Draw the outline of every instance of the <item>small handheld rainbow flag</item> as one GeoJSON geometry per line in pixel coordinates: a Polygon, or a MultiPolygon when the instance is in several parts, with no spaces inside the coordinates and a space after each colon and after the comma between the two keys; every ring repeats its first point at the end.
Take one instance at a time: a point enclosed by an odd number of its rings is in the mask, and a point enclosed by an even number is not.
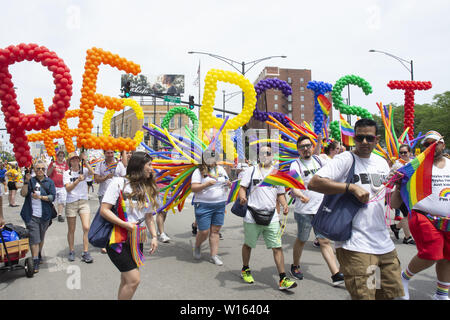
{"type": "MultiPolygon", "coordinates": [[[[119,244],[127,240],[128,232],[126,229],[122,228],[115,224],[114,223],[109,243],[111,245],[115,244],[119,244]]],[[[117,213],[119,218],[124,221],[128,221],[126,210],[126,206],[125,202],[123,198],[122,192],[120,192],[118,202],[119,205],[117,209],[117,213]]]]}
{"type": "Polygon", "coordinates": [[[354,136],[354,131],[350,124],[344,119],[342,115],[340,115],[340,124],[342,135],[342,140],[343,144],[349,146],[355,146],[353,138],[354,136]]]}
{"type": "Polygon", "coordinates": [[[331,111],[332,106],[330,102],[324,95],[320,94],[319,96],[318,94],[317,100],[324,114],[328,117],[329,115],[330,109],[331,111]]]}
{"type": "Polygon", "coordinates": [[[232,182],[232,184],[230,188],[230,190],[226,204],[228,204],[232,202],[236,201],[240,187],[240,180],[235,180],[237,181],[232,182]]]}
{"type": "Polygon", "coordinates": [[[288,188],[297,189],[301,189],[305,190],[304,182],[299,174],[294,170],[287,172],[283,172],[278,170],[274,170],[274,171],[265,177],[263,181],[259,186],[274,186],[272,185],[282,186],[288,188]]]}
{"type": "Polygon", "coordinates": [[[432,170],[434,159],[435,150],[437,143],[434,143],[409,163],[397,170],[404,175],[400,191],[403,201],[410,212],[414,205],[431,194],[432,190],[431,180],[432,178],[432,170]]]}

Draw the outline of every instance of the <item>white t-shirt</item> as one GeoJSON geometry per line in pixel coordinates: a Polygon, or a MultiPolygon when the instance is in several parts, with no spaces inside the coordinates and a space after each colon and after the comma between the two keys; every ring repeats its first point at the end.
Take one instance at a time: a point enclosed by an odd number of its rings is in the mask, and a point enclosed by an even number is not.
{"type": "MultiPolygon", "coordinates": [[[[290,170],[294,170],[299,173],[304,182],[306,189],[309,183],[309,182],[314,175],[321,167],[325,165],[326,159],[320,158],[318,162],[314,155],[310,160],[298,159],[290,165],[290,170]]],[[[301,214],[316,214],[322,202],[323,198],[323,194],[308,190],[300,190],[304,195],[309,198],[309,201],[306,203],[301,202],[300,199],[296,199],[294,212],[301,214]]]]}
{"type": "MultiPolygon", "coordinates": [[[[258,166],[247,168],[244,172],[240,185],[247,188],[251,185],[250,192],[248,199],[248,206],[249,206],[256,210],[269,210],[267,211],[275,210],[277,195],[285,193],[285,188],[281,186],[258,186],[266,176],[270,174],[274,167],[267,169],[261,168],[258,166]],[[252,181],[250,181],[253,170],[254,170],[252,181]]],[[[244,222],[251,223],[255,223],[251,213],[248,209],[246,215],[244,218],[244,222]]],[[[276,211],[271,221],[271,223],[279,221],[279,216],[276,211]]]]}
{"type": "MultiPolygon", "coordinates": [[[[88,188],[86,179],[82,180],[84,181],[79,182],[73,190],[67,193],[66,203],[71,203],[80,200],[88,200],[88,188]]],[[[75,181],[79,176],[79,171],[68,170],[64,172],[63,179],[64,186],[75,181]]],[[[88,168],[83,168],[83,174],[86,178],[89,172],[88,168]]]]}
{"type": "Polygon", "coordinates": [[[441,169],[434,165],[432,169],[432,193],[427,197],[418,202],[413,208],[419,210],[432,214],[446,217],[450,217],[450,160],[444,157],[445,161],[445,167],[441,169]]]}
{"type": "MultiPolygon", "coordinates": [[[[32,214],[34,216],[40,218],[42,217],[42,204],[40,199],[34,199],[31,194],[30,197],[31,195],[32,214]]],[[[34,191],[35,194],[39,196],[41,195],[40,188],[41,190],[41,186],[39,182],[37,180],[33,191],[32,192],[34,191]]]]}
{"type": "MultiPolygon", "coordinates": [[[[334,246],[343,248],[347,250],[373,254],[384,254],[394,250],[395,246],[390,237],[385,221],[385,189],[380,196],[383,196],[377,201],[371,202],[357,212],[353,220],[351,238],[344,242],[336,242],[334,246]]],[[[369,199],[372,199],[377,192],[383,188],[382,182],[386,179],[389,174],[390,169],[386,161],[382,158],[372,153],[369,158],[361,158],[355,155],[355,173],[353,183],[367,190],[370,194],[369,199]]],[[[321,169],[316,174],[321,177],[330,179],[339,182],[345,182],[352,165],[352,154],[348,151],[337,155],[331,160],[321,169]]]]}
{"type": "Polygon", "coordinates": [[[207,187],[201,191],[194,194],[194,203],[200,202],[207,203],[213,203],[226,202],[227,200],[229,188],[226,185],[226,181],[229,180],[228,176],[225,170],[222,166],[216,166],[217,172],[211,171],[208,176],[204,177],[200,174],[200,169],[197,168],[192,174],[191,183],[198,183],[202,184],[208,181],[214,180],[218,181],[215,184],[207,187]]]}
{"type": "MultiPolygon", "coordinates": [[[[112,205],[116,205],[117,200],[120,194],[120,192],[122,189],[124,194],[128,194],[132,193],[132,189],[126,178],[120,177],[114,177],[108,187],[106,191],[102,200],[102,203],[107,203],[112,205]],[[126,183],[124,190],[123,188],[125,183],[126,183]]],[[[127,217],[129,222],[137,222],[139,219],[144,218],[147,213],[151,213],[153,210],[151,204],[146,208],[138,209],[137,201],[132,200],[133,208],[131,207],[129,199],[125,199],[127,217]]]]}
{"type": "Polygon", "coordinates": [[[119,161],[117,167],[116,166],[115,176],[120,177],[125,177],[126,175],[126,168],[121,161],[119,161]]]}
{"type": "MultiPolygon", "coordinates": [[[[96,174],[103,177],[103,176],[107,176],[108,174],[113,173],[114,177],[118,176],[117,173],[117,166],[108,170],[108,166],[105,161],[103,161],[98,164],[97,165],[94,171],[94,174],[96,174]]],[[[99,196],[103,196],[108,186],[112,180],[113,179],[108,179],[103,182],[99,184],[98,195],[99,196]]]]}

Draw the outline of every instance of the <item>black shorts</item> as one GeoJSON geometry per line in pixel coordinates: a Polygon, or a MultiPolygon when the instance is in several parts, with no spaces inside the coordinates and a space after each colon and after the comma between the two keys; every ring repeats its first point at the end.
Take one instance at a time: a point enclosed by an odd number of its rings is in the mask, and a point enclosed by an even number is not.
{"type": "Polygon", "coordinates": [[[17,187],[15,182],[10,181],[9,183],[8,181],[8,190],[17,190],[17,187]]]}
{"type": "Polygon", "coordinates": [[[93,184],[93,181],[87,181],[87,184],[90,188],[93,184]]]}
{"type": "MultiPolygon", "coordinates": [[[[108,255],[110,259],[116,267],[120,272],[127,272],[132,270],[138,268],[132,257],[131,249],[129,243],[122,243],[122,249],[121,253],[118,253],[108,245],[106,249],[108,255]]],[[[141,253],[143,250],[143,245],[141,242],[140,247],[141,253]]]]}
{"type": "Polygon", "coordinates": [[[0,177],[0,183],[4,183],[5,181],[5,177],[0,177]]]}

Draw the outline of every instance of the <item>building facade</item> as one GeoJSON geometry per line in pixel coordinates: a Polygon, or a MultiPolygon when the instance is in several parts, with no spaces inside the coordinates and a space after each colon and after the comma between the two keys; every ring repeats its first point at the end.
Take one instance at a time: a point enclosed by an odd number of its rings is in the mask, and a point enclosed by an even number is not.
{"type": "MultiPolygon", "coordinates": [[[[258,109],[265,112],[278,112],[283,113],[297,123],[301,124],[304,120],[308,123],[313,123],[314,119],[314,94],[312,90],[307,89],[308,82],[312,80],[311,70],[305,69],[285,69],[277,67],[265,67],[260,74],[254,83],[255,86],[260,80],[271,78],[277,78],[285,81],[292,87],[292,95],[285,97],[281,91],[273,89],[266,90],[265,94],[261,94],[257,102],[258,109]]],[[[252,118],[247,126],[250,128],[267,128],[268,125],[252,118]]],[[[331,102],[331,95],[329,92],[326,96],[331,102]]]]}
{"type": "MultiPolygon", "coordinates": [[[[155,105],[152,99],[136,99],[142,107],[144,114],[144,120],[138,120],[133,109],[117,112],[113,117],[111,121],[111,135],[114,137],[128,137],[133,138],[137,130],[141,130],[143,125],[148,127],[150,123],[161,126],[164,118],[171,108],[181,106],[161,101],[157,101],[155,105]]],[[[189,118],[183,114],[176,114],[171,119],[169,123],[168,131],[180,135],[184,135],[184,129],[187,124],[190,129],[192,129],[192,124],[189,118]]],[[[153,137],[149,135],[147,130],[144,129],[144,143],[150,147],[157,150],[161,145],[159,141],[155,141],[153,137]]]]}

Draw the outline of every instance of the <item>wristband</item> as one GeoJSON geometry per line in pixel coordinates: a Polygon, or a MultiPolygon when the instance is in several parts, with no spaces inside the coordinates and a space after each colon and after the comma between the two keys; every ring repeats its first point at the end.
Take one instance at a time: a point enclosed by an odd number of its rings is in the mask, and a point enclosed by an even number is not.
{"type": "Polygon", "coordinates": [[[348,193],[349,191],[349,189],[350,183],[347,183],[346,186],[345,193],[348,193]]]}

